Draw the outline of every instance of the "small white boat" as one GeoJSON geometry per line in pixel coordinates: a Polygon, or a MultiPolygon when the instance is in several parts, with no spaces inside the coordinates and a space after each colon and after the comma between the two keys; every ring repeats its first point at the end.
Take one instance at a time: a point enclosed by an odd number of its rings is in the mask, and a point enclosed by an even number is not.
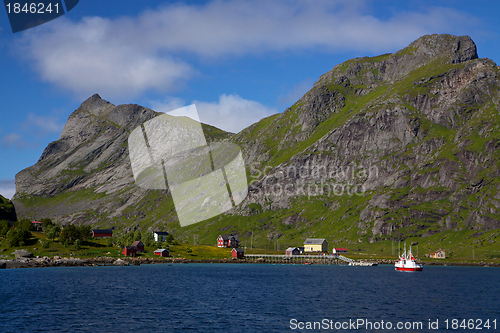
{"type": "Polygon", "coordinates": [[[351,262],[350,261],[349,266],[378,266],[378,263],[366,262],[351,262]]]}
{"type": "Polygon", "coordinates": [[[402,271],[422,271],[423,269],[423,265],[419,264],[416,263],[416,259],[413,256],[411,252],[411,247],[410,245],[410,249],[407,253],[406,248],[406,243],[405,245],[403,254],[395,264],[395,270],[402,271]]]}

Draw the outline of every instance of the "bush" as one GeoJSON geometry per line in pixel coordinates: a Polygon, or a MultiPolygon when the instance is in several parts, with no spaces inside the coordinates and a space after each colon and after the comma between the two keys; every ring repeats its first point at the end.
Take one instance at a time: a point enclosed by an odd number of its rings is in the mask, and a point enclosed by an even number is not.
{"type": "Polygon", "coordinates": [[[141,240],[145,245],[146,246],[153,246],[155,242],[154,240],[154,236],[153,236],[152,232],[144,231],[141,235],[141,240]]]}
{"type": "Polygon", "coordinates": [[[67,226],[62,230],[60,237],[61,242],[67,243],[70,245],[74,244],[75,240],[80,240],[80,247],[82,243],[82,242],[88,240],[90,237],[91,230],[90,226],[79,226],[71,225],[71,224],[67,226]]]}
{"type": "Polygon", "coordinates": [[[74,243],[75,248],[78,250],[82,249],[81,248],[82,242],[80,239],[76,239],[74,243]]]}
{"type": "Polygon", "coordinates": [[[167,240],[165,241],[171,244],[173,244],[174,238],[172,234],[170,234],[168,235],[167,236],[165,240],[167,240]]]}
{"type": "Polygon", "coordinates": [[[40,239],[41,246],[46,249],[48,249],[49,248],[51,244],[50,240],[44,240],[40,239]]]}
{"type": "Polygon", "coordinates": [[[19,229],[30,231],[33,229],[33,225],[29,219],[21,219],[23,220],[19,220],[14,224],[14,228],[19,229]]]}
{"type": "Polygon", "coordinates": [[[49,226],[45,228],[44,227],[44,232],[47,238],[53,240],[61,233],[61,229],[60,226],[56,225],[52,225],[54,226],[49,226]]]}
{"type": "Polygon", "coordinates": [[[30,231],[26,230],[27,229],[13,228],[15,229],[11,229],[7,232],[6,237],[8,242],[11,247],[20,246],[24,246],[27,242],[32,236],[30,231]]]}
{"type": "Polygon", "coordinates": [[[0,220],[0,237],[5,237],[5,236],[10,229],[10,225],[8,221],[6,220],[0,220]]]}
{"type": "Polygon", "coordinates": [[[44,218],[39,221],[42,222],[42,225],[44,231],[47,227],[51,227],[55,225],[54,224],[50,218],[44,218]]]}

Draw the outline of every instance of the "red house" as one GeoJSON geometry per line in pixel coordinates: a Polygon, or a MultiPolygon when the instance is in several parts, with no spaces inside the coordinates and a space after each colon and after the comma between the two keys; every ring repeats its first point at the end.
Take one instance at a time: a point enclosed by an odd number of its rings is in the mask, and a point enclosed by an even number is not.
{"type": "Polygon", "coordinates": [[[217,240],[217,246],[220,247],[230,247],[237,248],[239,245],[239,240],[237,236],[230,234],[227,234],[223,235],[219,235],[218,239],[217,240]]]}
{"type": "Polygon", "coordinates": [[[93,238],[106,237],[112,237],[113,235],[113,231],[109,229],[100,229],[102,230],[97,229],[93,229],[92,232],[92,236],[93,238]]]}
{"type": "Polygon", "coordinates": [[[158,249],[154,251],[154,254],[162,257],[168,257],[169,255],[169,251],[165,249],[158,249]]]}
{"type": "Polygon", "coordinates": [[[38,230],[36,231],[41,230],[42,230],[42,222],[38,221],[31,221],[33,229],[38,230]]]}
{"type": "Polygon", "coordinates": [[[123,249],[122,253],[126,256],[131,256],[135,257],[137,253],[137,248],[133,246],[127,246],[123,249]]]}
{"type": "Polygon", "coordinates": [[[144,244],[140,241],[136,241],[134,242],[133,242],[131,246],[137,248],[137,252],[145,252],[144,248],[144,244]]]}
{"type": "Polygon", "coordinates": [[[238,258],[239,259],[244,258],[244,250],[240,248],[233,248],[231,252],[231,256],[234,258],[238,258]]]}

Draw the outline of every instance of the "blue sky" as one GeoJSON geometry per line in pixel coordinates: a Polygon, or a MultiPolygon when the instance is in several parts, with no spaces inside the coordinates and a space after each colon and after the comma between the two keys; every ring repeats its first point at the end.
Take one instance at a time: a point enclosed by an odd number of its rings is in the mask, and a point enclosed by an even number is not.
{"type": "Polygon", "coordinates": [[[47,144],[57,140],[68,117],[84,100],[95,93],[114,104],[135,103],[165,112],[192,103],[197,105],[201,121],[235,132],[266,116],[283,111],[304,94],[320,76],[337,64],[354,57],[370,56],[397,51],[424,34],[443,33],[471,36],[477,45],[479,56],[500,61],[500,7],[497,1],[333,1],[194,1],[80,0],[79,4],[66,15],[36,28],[12,34],[5,9],[0,9],[0,193],[9,198],[15,193],[14,178],[17,172],[36,163],[47,144]]]}

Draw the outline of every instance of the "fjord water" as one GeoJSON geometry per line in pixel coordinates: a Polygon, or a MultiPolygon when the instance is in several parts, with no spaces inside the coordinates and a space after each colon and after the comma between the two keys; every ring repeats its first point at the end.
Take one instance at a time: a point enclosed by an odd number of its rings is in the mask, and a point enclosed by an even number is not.
{"type": "MultiPolygon", "coordinates": [[[[444,319],[487,319],[500,321],[500,268],[426,266],[423,272],[396,272],[392,266],[363,267],[311,265],[233,264],[163,264],[126,267],[75,267],[20,269],[1,270],[0,297],[0,332],[180,332],[275,332],[308,331],[290,328],[291,318],[301,322],[328,320],[335,322],[363,319],[374,322],[421,321],[424,329],[404,331],[427,332],[428,321],[439,320],[440,331],[445,329],[444,319]]],[[[352,331],[328,329],[323,331],[352,331]]]]}

